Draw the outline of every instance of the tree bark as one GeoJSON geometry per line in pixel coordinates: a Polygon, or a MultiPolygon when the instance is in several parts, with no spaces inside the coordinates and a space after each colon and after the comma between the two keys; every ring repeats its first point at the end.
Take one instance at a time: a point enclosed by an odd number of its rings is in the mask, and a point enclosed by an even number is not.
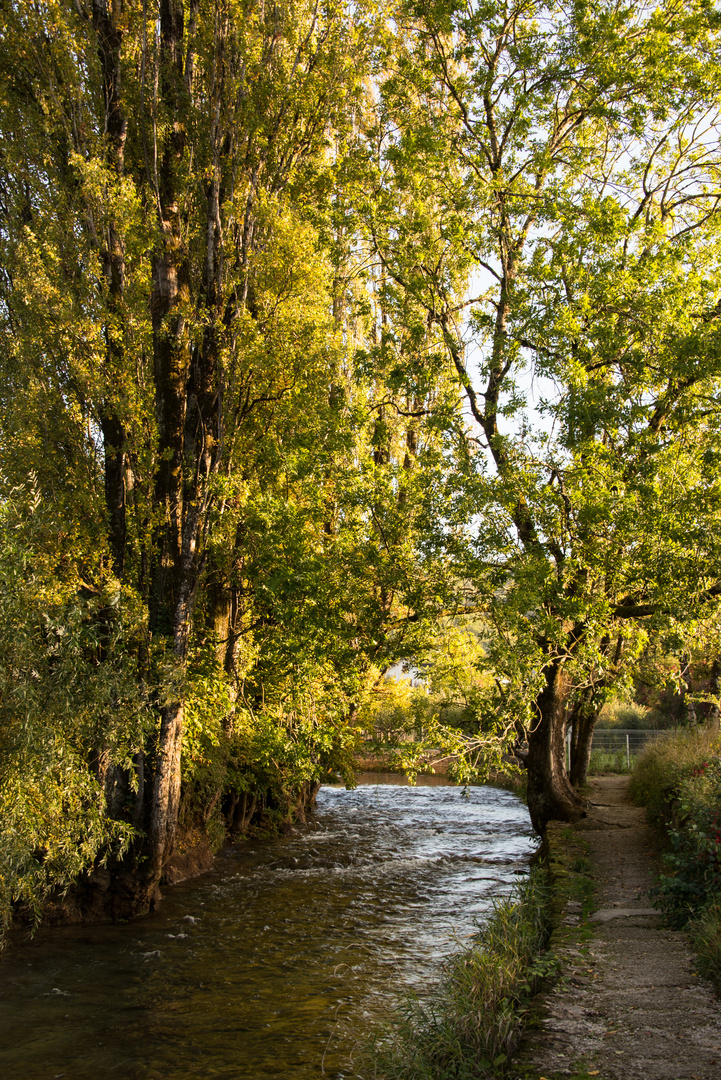
{"type": "Polygon", "coordinates": [[[528,780],[527,798],[532,824],[536,831],[543,835],[549,820],[575,821],[583,816],[583,802],[571,785],[565,766],[565,732],[564,705],[562,689],[562,662],[557,658],[548,663],[544,673],[546,685],[537,698],[536,705],[538,719],[528,736],[529,748],[527,760],[528,780]]]}
{"type": "MultiPolygon", "coordinates": [[[[184,310],[191,300],[191,265],[185,237],[188,232],[183,194],[186,148],[186,99],[192,88],[192,42],[186,49],[183,0],[160,0],[160,60],[162,104],[173,121],[163,142],[158,174],[158,213],[162,244],[154,259],[151,310],[153,333],[156,417],[158,430],[158,466],[155,479],[155,503],[162,519],[154,534],[150,608],[151,628],[170,643],[180,685],[176,699],[163,705],[154,775],[149,836],[150,885],[157,883],[173,850],[179,809],[184,707],[183,677],[188,654],[195,599],[204,564],[204,541],[213,500],[208,483],[218,467],[220,455],[221,394],[217,336],[221,193],[219,160],[222,137],[216,122],[213,131],[214,173],[207,186],[206,252],[202,292],[196,299],[205,324],[202,339],[191,347],[184,310]]],[[[191,21],[197,4],[189,5],[191,21]]]]}
{"type": "Polygon", "coordinates": [[[594,703],[592,691],[590,689],[583,692],[574,709],[570,720],[573,730],[573,734],[571,746],[571,757],[570,780],[575,789],[584,785],[587,781],[594,730],[598,718],[599,710],[594,703]]]}
{"type": "MultiPolygon", "coordinates": [[[[160,0],[160,93],[163,105],[172,120],[163,143],[158,166],[158,210],[162,244],[154,259],[151,310],[153,341],[156,421],[158,432],[158,466],[155,477],[154,498],[160,521],[153,534],[150,605],[149,609],[151,631],[169,641],[180,681],[187,656],[190,615],[197,568],[194,546],[184,527],[183,467],[189,357],[182,306],[190,301],[189,263],[182,237],[179,170],[183,160],[186,139],[180,104],[182,94],[184,18],[181,0],[160,0]]],[[[149,888],[155,887],[173,850],[180,796],[180,767],[184,714],[184,695],[180,688],[176,698],[163,705],[154,767],[149,827],[149,888]]]]}
{"type": "MultiPolygon", "coordinates": [[[[709,685],[709,693],[718,699],[721,695],[721,658],[716,656],[712,664],[709,685]]],[[[721,711],[717,702],[712,702],[709,711],[708,720],[711,725],[718,728],[720,723],[721,711]]]]}
{"type": "Polygon", "coordinates": [[[172,854],[176,834],[180,796],[182,733],[183,733],[184,705],[183,701],[176,701],[165,707],[162,711],[157,754],[155,764],[149,833],[150,874],[149,886],[152,890],[160,879],[165,864],[172,854]]]}

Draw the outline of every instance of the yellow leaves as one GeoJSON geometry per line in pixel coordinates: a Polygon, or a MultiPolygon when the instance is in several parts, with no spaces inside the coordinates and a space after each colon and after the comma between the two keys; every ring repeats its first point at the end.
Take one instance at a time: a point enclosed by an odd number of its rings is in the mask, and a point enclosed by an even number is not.
{"type": "MultiPolygon", "coordinates": [[[[112,224],[115,229],[122,234],[141,223],[142,204],[141,196],[132,177],[125,175],[119,177],[114,169],[101,157],[84,155],[71,151],[69,155],[69,163],[80,177],[87,206],[95,211],[99,218],[95,223],[96,228],[112,224]]],[[[151,219],[142,221],[145,228],[152,223],[151,219]]]]}

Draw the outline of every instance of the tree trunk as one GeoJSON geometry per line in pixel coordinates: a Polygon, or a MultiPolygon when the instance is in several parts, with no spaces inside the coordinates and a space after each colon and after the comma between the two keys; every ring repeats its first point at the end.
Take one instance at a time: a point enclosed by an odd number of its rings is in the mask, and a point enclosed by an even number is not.
{"type": "Polygon", "coordinates": [[[562,662],[557,659],[549,663],[544,672],[546,684],[536,702],[538,720],[528,736],[529,750],[527,759],[528,781],[527,799],[533,828],[542,835],[549,820],[576,821],[584,814],[582,801],[571,785],[565,766],[565,725],[562,686],[562,662]]]}
{"type": "Polygon", "coordinates": [[[571,760],[570,779],[574,788],[579,788],[587,782],[593,736],[599,711],[594,703],[592,690],[585,690],[576,705],[571,718],[573,729],[573,735],[571,749],[571,760]]]}
{"type": "Polygon", "coordinates": [[[165,864],[172,854],[176,831],[180,796],[180,770],[184,708],[183,702],[178,701],[168,705],[162,710],[158,749],[155,766],[149,835],[150,861],[150,888],[154,887],[160,879],[165,864]]]}
{"type": "Polygon", "coordinates": [[[720,723],[721,711],[718,701],[721,694],[721,658],[717,656],[714,660],[712,665],[709,686],[709,691],[717,700],[711,704],[708,716],[708,721],[713,727],[718,728],[720,723]]]}
{"type": "Polygon", "coordinates": [[[682,681],[682,686],[680,696],[680,720],[690,727],[695,727],[697,722],[696,709],[695,703],[690,696],[693,692],[690,667],[691,659],[689,654],[683,653],[680,659],[680,673],[682,681]]]}
{"type": "MultiPolygon", "coordinates": [[[[189,264],[182,233],[179,169],[182,164],[186,141],[180,106],[182,92],[184,19],[182,0],[160,0],[160,63],[162,104],[174,121],[163,141],[158,168],[158,216],[163,242],[154,259],[151,310],[153,337],[156,418],[158,431],[158,463],[153,493],[159,520],[153,534],[150,609],[150,630],[170,643],[181,683],[187,652],[190,616],[197,568],[194,546],[184,529],[183,469],[189,354],[182,306],[189,302],[189,264]]],[[[173,850],[180,797],[180,769],[185,699],[181,689],[176,698],[162,706],[156,759],[154,765],[149,827],[149,889],[152,893],[173,850]]]]}
{"type": "MultiPolygon", "coordinates": [[[[160,0],[160,63],[162,104],[174,123],[166,129],[158,170],[158,216],[162,243],[154,258],[151,308],[153,339],[158,458],[154,495],[159,522],[154,534],[150,606],[151,629],[171,643],[180,687],[176,699],[163,705],[154,775],[149,834],[150,886],[156,885],[173,850],[179,809],[184,705],[183,680],[196,595],[204,565],[204,542],[213,501],[208,483],[218,467],[220,452],[220,396],[217,334],[220,215],[219,161],[222,138],[216,123],[213,129],[214,173],[207,187],[206,251],[201,305],[205,324],[201,342],[190,343],[185,313],[191,299],[191,262],[186,238],[188,227],[183,189],[187,150],[185,101],[192,88],[192,29],[186,49],[183,0],[160,0]]],[[[191,23],[198,4],[189,5],[191,23]]]]}

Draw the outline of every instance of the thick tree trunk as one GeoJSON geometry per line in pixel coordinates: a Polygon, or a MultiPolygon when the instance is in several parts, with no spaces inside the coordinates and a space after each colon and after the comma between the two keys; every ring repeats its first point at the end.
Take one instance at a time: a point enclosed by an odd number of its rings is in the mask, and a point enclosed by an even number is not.
{"type": "Polygon", "coordinates": [[[528,736],[529,750],[527,759],[528,781],[527,797],[532,824],[536,831],[542,834],[550,820],[576,821],[584,814],[582,801],[571,785],[565,766],[565,729],[564,706],[561,682],[562,664],[558,659],[548,663],[545,673],[546,684],[536,702],[538,720],[528,736]]]}
{"type": "Polygon", "coordinates": [[[156,756],[149,834],[150,862],[150,884],[152,888],[159,880],[165,864],[172,854],[175,839],[180,799],[181,755],[184,712],[183,702],[177,701],[162,709],[157,758],[156,756]]]}
{"type": "MultiPolygon", "coordinates": [[[[207,236],[202,305],[206,322],[201,343],[190,344],[185,312],[191,300],[191,264],[186,238],[188,231],[183,190],[187,138],[183,118],[185,99],[192,89],[192,40],[186,49],[183,0],[160,0],[161,95],[164,107],[174,121],[163,142],[158,173],[158,208],[162,245],[154,258],[152,305],[156,417],[158,430],[158,465],[155,481],[155,501],[160,521],[153,538],[150,609],[151,628],[170,642],[181,684],[187,659],[195,599],[203,568],[205,535],[212,502],[208,481],[219,465],[221,400],[217,334],[221,195],[219,184],[220,131],[213,127],[214,175],[207,188],[207,236]]],[[[176,700],[163,705],[154,775],[149,834],[150,885],[154,887],[173,851],[180,800],[184,700],[182,688],[176,700]]],[[[198,3],[191,3],[189,9],[191,22],[198,3]]]]}
{"type": "MultiPolygon", "coordinates": [[[[179,121],[182,90],[184,18],[182,0],[160,0],[161,95],[164,107],[175,121],[164,140],[158,170],[158,206],[163,245],[154,258],[151,309],[153,336],[156,418],[158,431],[158,462],[154,493],[159,522],[153,534],[150,607],[150,630],[170,643],[181,681],[187,655],[190,618],[198,568],[194,539],[186,535],[183,474],[189,352],[182,306],[189,302],[189,263],[182,237],[179,178],[185,147],[185,128],[179,121]]],[[[156,759],[154,764],[148,839],[149,872],[148,884],[151,895],[173,850],[180,797],[180,770],[184,713],[183,691],[162,707],[156,759]]]]}
{"type": "Polygon", "coordinates": [[[571,757],[571,764],[570,779],[574,788],[581,788],[587,783],[596,717],[595,713],[593,716],[585,717],[580,720],[577,736],[571,757]]]}

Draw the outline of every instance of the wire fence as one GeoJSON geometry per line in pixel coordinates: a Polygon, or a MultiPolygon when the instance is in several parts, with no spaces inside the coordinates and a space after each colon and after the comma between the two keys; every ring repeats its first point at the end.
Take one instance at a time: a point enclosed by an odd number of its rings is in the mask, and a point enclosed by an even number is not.
{"type": "MultiPolygon", "coordinates": [[[[626,766],[630,768],[632,758],[639,754],[646,744],[664,734],[664,730],[652,729],[595,729],[593,737],[591,754],[599,753],[625,756],[626,766]]],[[[567,764],[570,769],[571,730],[566,736],[567,756],[567,764]]]]}

